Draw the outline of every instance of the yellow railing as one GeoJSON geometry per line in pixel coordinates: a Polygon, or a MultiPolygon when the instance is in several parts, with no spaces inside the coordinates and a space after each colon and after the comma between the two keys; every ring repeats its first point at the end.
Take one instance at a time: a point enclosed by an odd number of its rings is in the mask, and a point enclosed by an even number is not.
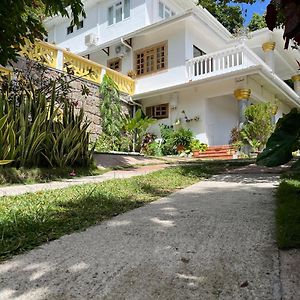
{"type": "Polygon", "coordinates": [[[34,44],[33,44],[28,40],[27,39],[25,45],[21,47],[21,51],[19,53],[20,55],[25,57],[29,59],[37,61],[51,67],[56,68],[57,64],[57,60],[58,48],[57,48],[53,45],[45,42],[39,41],[34,44]]]}
{"type": "Polygon", "coordinates": [[[50,67],[65,71],[96,83],[101,83],[103,74],[105,73],[113,79],[119,87],[120,91],[128,94],[133,95],[135,91],[135,81],[127,76],[89,60],[48,43],[40,41],[38,41],[34,44],[27,40],[25,45],[21,47],[20,55],[32,60],[42,63],[50,67]]]}
{"type": "Polygon", "coordinates": [[[1,74],[8,75],[12,74],[12,71],[6,68],[0,66],[0,76],[1,74]]]}
{"type": "Polygon", "coordinates": [[[119,73],[115,71],[110,69],[106,69],[106,74],[113,79],[113,80],[117,85],[119,89],[120,90],[124,92],[130,94],[128,95],[133,95],[135,91],[135,81],[129,77],[119,73]]]}
{"type": "Polygon", "coordinates": [[[101,82],[101,76],[102,66],[87,59],[83,58],[79,56],[66,51],[64,51],[63,60],[64,71],[71,73],[75,73],[73,75],[85,78],[85,79],[90,80],[94,82],[99,83],[101,82]]]}

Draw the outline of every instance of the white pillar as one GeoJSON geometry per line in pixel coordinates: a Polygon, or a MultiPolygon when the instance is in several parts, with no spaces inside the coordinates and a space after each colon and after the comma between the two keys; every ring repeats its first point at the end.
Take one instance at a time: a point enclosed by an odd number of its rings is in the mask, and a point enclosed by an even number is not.
{"type": "Polygon", "coordinates": [[[274,51],[276,44],[275,42],[269,41],[271,42],[267,42],[262,45],[262,48],[265,54],[265,61],[268,66],[274,71],[275,71],[275,62],[274,51]]]}
{"type": "Polygon", "coordinates": [[[292,77],[292,81],[294,82],[294,89],[296,93],[300,96],[300,75],[296,75],[292,77]]]}
{"type": "Polygon", "coordinates": [[[241,129],[246,120],[245,117],[244,113],[248,105],[248,101],[251,94],[251,90],[249,89],[238,89],[234,91],[234,95],[238,101],[239,103],[239,129],[241,129]]]}

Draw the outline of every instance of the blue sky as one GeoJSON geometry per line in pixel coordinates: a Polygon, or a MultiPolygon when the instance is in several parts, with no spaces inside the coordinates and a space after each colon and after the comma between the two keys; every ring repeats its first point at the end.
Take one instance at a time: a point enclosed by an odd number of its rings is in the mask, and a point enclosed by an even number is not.
{"type": "MultiPolygon", "coordinates": [[[[243,10],[243,15],[245,18],[245,11],[247,8],[247,15],[245,19],[246,26],[248,24],[251,18],[253,13],[263,14],[265,12],[266,8],[266,7],[270,2],[270,0],[266,0],[263,2],[260,1],[262,0],[258,0],[257,3],[256,3],[252,5],[244,4],[240,4],[243,10]]],[[[236,5],[238,4],[234,4],[232,5],[236,5]]]]}

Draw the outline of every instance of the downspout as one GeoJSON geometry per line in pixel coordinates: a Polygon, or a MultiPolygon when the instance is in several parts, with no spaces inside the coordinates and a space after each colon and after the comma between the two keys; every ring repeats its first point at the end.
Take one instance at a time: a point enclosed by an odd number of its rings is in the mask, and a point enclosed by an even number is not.
{"type": "Polygon", "coordinates": [[[125,42],[123,37],[121,37],[121,43],[131,50],[132,50],[132,47],[130,46],[125,42]]]}

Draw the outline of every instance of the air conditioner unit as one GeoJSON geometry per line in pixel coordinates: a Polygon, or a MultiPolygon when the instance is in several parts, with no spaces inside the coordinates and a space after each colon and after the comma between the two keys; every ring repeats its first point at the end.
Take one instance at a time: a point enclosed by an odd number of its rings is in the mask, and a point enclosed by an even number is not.
{"type": "Polygon", "coordinates": [[[92,46],[96,45],[97,43],[97,38],[95,34],[92,33],[85,36],[85,45],[89,47],[92,46]]]}
{"type": "Polygon", "coordinates": [[[124,57],[125,55],[129,53],[130,49],[124,45],[122,44],[118,45],[115,48],[115,52],[116,56],[120,57],[124,57]]]}

